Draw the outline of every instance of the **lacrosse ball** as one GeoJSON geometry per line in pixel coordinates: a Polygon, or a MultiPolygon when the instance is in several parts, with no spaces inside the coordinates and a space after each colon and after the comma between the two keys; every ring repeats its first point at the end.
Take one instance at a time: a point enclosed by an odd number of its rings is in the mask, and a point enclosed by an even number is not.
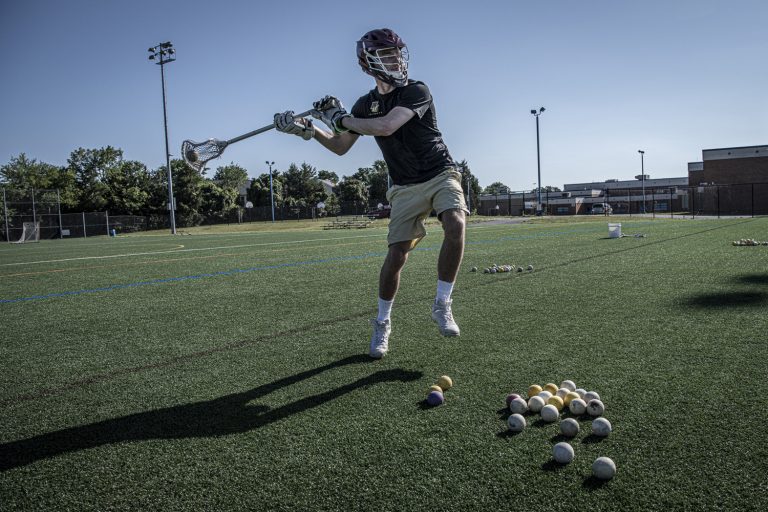
{"type": "Polygon", "coordinates": [[[587,391],[585,389],[581,388],[577,388],[575,391],[579,396],[579,397],[583,399],[587,391]]]}
{"type": "Polygon", "coordinates": [[[576,389],[575,383],[571,380],[564,380],[560,385],[561,388],[565,388],[569,391],[575,391],[576,389]]]}
{"type": "Polygon", "coordinates": [[[574,391],[572,391],[567,393],[563,400],[565,405],[569,406],[571,402],[575,399],[579,399],[581,397],[574,391]]]}
{"type": "Polygon", "coordinates": [[[552,395],[549,391],[543,390],[545,391],[541,391],[537,396],[541,397],[544,401],[546,405],[546,403],[552,395]]]}
{"type": "Polygon", "coordinates": [[[585,393],[582,397],[583,400],[587,403],[594,399],[600,400],[600,397],[598,393],[593,391],[590,391],[585,393]]]}
{"type": "Polygon", "coordinates": [[[560,430],[563,435],[569,437],[573,437],[577,435],[580,429],[579,423],[575,419],[571,418],[566,418],[561,421],[560,426],[560,430]]]}
{"type": "Polygon", "coordinates": [[[548,404],[542,408],[540,413],[542,420],[548,423],[552,423],[552,422],[556,421],[559,416],[559,411],[554,405],[548,404]]]}
{"type": "Polygon", "coordinates": [[[519,397],[517,397],[510,402],[509,407],[510,412],[517,414],[521,414],[526,412],[528,408],[527,404],[525,400],[519,397]]]}
{"type": "Polygon", "coordinates": [[[584,414],[586,411],[586,403],[581,398],[576,398],[571,401],[569,405],[569,409],[571,413],[578,416],[584,414]]]}
{"type": "Polygon", "coordinates": [[[186,153],[186,157],[189,162],[195,162],[198,160],[197,153],[193,150],[188,150],[186,153]]]}
{"type": "Polygon", "coordinates": [[[431,391],[428,395],[426,399],[427,403],[431,406],[438,406],[444,403],[444,396],[442,392],[436,391],[431,391]]]}
{"type": "Polygon", "coordinates": [[[545,404],[545,401],[539,396],[534,396],[529,399],[528,403],[528,407],[532,412],[536,413],[541,411],[545,404]]]}
{"type": "Polygon", "coordinates": [[[517,398],[521,398],[520,395],[519,395],[515,393],[511,393],[507,395],[505,402],[507,407],[509,407],[511,401],[517,398]]]}
{"type": "Polygon", "coordinates": [[[542,387],[538,385],[534,384],[534,385],[529,386],[528,391],[527,393],[529,398],[539,394],[542,390],[542,387]]]}
{"type": "Polygon", "coordinates": [[[533,271],[534,269],[535,268],[531,265],[528,265],[527,270],[529,271],[533,271]]]}
{"type": "Polygon", "coordinates": [[[442,388],[440,388],[440,386],[435,385],[431,385],[429,389],[431,393],[431,391],[436,391],[442,393],[442,388]]]}
{"type": "Polygon", "coordinates": [[[566,395],[570,392],[568,389],[562,387],[560,388],[559,388],[555,394],[564,400],[566,395]]]}
{"type": "Polygon", "coordinates": [[[547,383],[543,388],[543,390],[548,391],[554,396],[557,392],[559,388],[556,384],[552,383],[547,383]]]}
{"type": "Polygon", "coordinates": [[[453,386],[452,380],[449,376],[445,375],[442,376],[437,379],[437,385],[444,391],[448,390],[449,389],[453,386]]]}
{"type": "Polygon", "coordinates": [[[524,417],[520,414],[516,414],[509,415],[508,422],[508,426],[510,431],[515,432],[519,432],[523,430],[526,425],[526,421],[524,417]]]}
{"type": "Polygon", "coordinates": [[[476,267],[472,267],[471,270],[471,272],[477,272],[478,270],[478,268],[476,267]]]}
{"type": "Polygon", "coordinates": [[[558,411],[558,412],[562,410],[564,405],[563,399],[558,396],[552,396],[547,400],[547,404],[550,405],[554,406],[558,411]]]}
{"type": "Polygon", "coordinates": [[[555,461],[561,464],[568,464],[573,460],[574,456],[574,451],[571,445],[565,442],[558,442],[553,448],[553,457],[555,461]]]}
{"type": "Polygon", "coordinates": [[[616,471],[616,465],[610,458],[606,457],[598,457],[594,462],[592,466],[592,472],[595,477],[601,480],[609,480],[615,475],[616,471]]]}
{"type": "Polygon", "coordinates": [[[600,417],[593,420],[592,425],[592,434],[593,434],[599,437],[606,437],[611,433],[612,429],[611,423],[605,418],[600,417]]]}
{"type": "Polygon", "coordinates": [[[605,411],[605,407],[602,401],[596,399],[592,399],[587,405],[587,411],[589,415],[597,417],[602,415],[605,411]]]}

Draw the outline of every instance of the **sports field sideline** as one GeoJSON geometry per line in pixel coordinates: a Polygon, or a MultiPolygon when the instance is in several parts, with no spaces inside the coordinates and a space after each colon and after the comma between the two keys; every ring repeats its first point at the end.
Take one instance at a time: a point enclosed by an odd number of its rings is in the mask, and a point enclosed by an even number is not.
{"type": "Polygon", "coordinates": [[[186,237],[158,233],[0,246],[0,313],[5,328],[0,345],[0,508],[50,510],[94,509],[215,510],[582,510],[762,510],[768,508],[768,449],[765,444],[766,402],[759,391],[767,372],[768,247],[734,247],[731,242],[745,237],[768,241],[768,219],[661,219],[616,217],[627,237],[609,240],[606,218],[536,220],[524,223],[470,224],[466,252],[454,295],[454,313],[463,333],[459,339],[442,338],[429,318],[441,233],[436,224],[410,257],[395,304],[390,354],[379,362],[366,357],[379,268],[386,251],[386,228],[377,227],[349,232],[323,231],[316,222],[193,231],[186,237]],[[517,436],[506,433],[505,395],[565,379],[601,394],[614,430],[605,440],[590,436],[588,419],[572,442],[576,460],[564,467],[551,461],[552,445],[563,440],[556,427],[527,414],[528,427],[517,436]],[[444,406],[429,408],[423,402],[430,385],[446,373],[455,381],[444,406]],[[591,463],[604,454],[618,466],[617,476],[604,484],[590,477],[591,463]],[[534,272],[482,274],[492,264],[534,265],[534,272]]]}

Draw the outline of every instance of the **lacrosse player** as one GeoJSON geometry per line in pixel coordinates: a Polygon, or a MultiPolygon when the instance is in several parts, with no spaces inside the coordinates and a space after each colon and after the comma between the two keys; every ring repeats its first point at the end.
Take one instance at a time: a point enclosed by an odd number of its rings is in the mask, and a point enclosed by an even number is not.
{"type": "Polygon", "coordinates": [[[431,314],[443,336],[459,336],[460,330],[453,317],[451,296],[464,250],[466,206],[461,185],[461,177],[437,127],[435,107],[428,87],[422,82],[408,79],[408,51],[405,43],[394,31],[385,28],[369,31],[357,43],[357,57],[362,70],[375,79],[376,87],[358,99],[349,114],[337,98],[328,95],[315,103],[311,115],[329,127],[329,132],[314,126],[311,120],[295,117],[292,111],[276,114],[273,122],[277,130],[299,136],[306,140],[313,138],[329,150],[339,155],[345,154],[362,135],[373,136],[382,151],[393,184],[386,194],[391,206],[391,216],[388,235],[389,250],[380,272],[379,286],[378,317],[372,320],[373,330],[369,352],[372,358],[381,358],[387,353],[391,326],[391,310],[399,285],[401,271],[407,261],[409,253],[426,234],[425,220],[434,209],[442,224],[444,237],[438,261],[437,291],[431,314]]]}

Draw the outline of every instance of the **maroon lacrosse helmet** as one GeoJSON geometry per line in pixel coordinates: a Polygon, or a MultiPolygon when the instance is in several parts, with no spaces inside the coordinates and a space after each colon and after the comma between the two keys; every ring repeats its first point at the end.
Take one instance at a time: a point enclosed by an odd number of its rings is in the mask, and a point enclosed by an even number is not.
{"type": "Polygon", "coordinates": [[[406,44],[393,30],[385,28],[368,31],[357,43],[357,54],[359,63],[364,72],[394,86],[402,86],[407,84],[407,72],[409,56],[406,44]]]}

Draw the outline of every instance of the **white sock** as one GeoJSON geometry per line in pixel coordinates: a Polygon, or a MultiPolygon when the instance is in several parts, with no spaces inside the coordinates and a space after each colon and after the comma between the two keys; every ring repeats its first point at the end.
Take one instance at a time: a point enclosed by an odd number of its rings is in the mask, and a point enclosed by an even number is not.
{"type": "Polygon", "coordinates": [[[445,281],[438,280],[437,284],[436,301],[446,301],[450,300],[450,299],[454,285],[454,283],[445,282],[445,281]]]}
{"type": "Polygon", "coordinates": [[[378,314],[377,321],[382,322],[388,320],[390,320],[392,307],[394,300],[389,300],[389,301],[379,298],[378,301],[378,314]]]}

